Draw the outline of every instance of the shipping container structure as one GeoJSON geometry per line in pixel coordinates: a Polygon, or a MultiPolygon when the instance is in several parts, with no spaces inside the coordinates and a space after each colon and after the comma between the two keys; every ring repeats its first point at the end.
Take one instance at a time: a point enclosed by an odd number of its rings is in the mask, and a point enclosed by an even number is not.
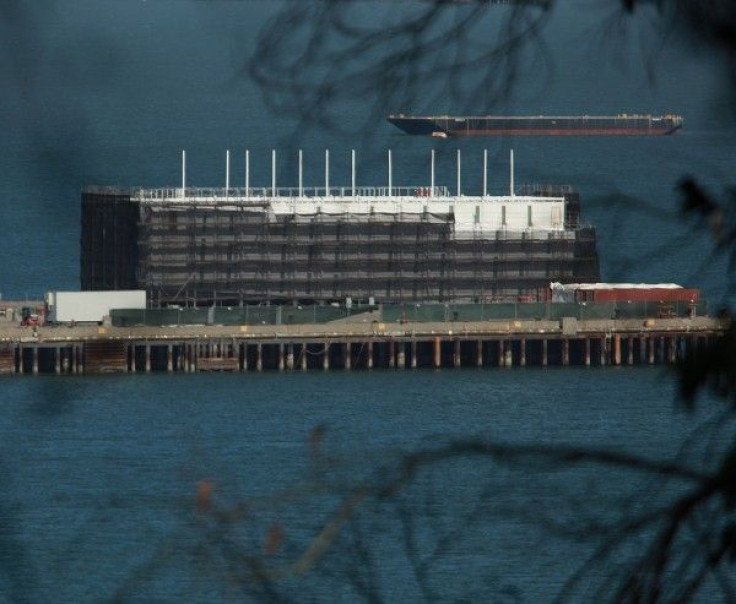
{"type": "Polygon", "coordinates": [[[110,316],[112,310],[119,309],[146,309],[146,290],[114,290],[112,291],[58,291],[48,292],[45,299],[46,307],[46,323],[84,323],[101,322],[106,317],[110,316]]]}
{"type": "Polygon", "coordinates": [[[271,188],[230,188],[228,163],[227,187],[206,189],[185,187],[162,189],[122,189],[89,186],[82,193],[81,281],[83,290],[146,289],[152,306],[185,306],[304,303],[365,302],[386,303],[528,301],[546,299],[550,281],[593,282],[600,280],[595,229],[579,223],[579,196],[569,188],[511,186],[508,195],[462,195],[458,155],[458,185],[455,193],[434,183],[434,168],[429,186],[392,186],[364,187],[351,186],[331,187],[326,172],[325,187],[302,187],[301,169],[298,188],[277,188],[274,172],[271,188]]]}
{"type": "Polygon", "coordinates": [[[563,284],[559,283],[550,283],[550,300],[554,302],[620,302],[687,303],[697,304],[700,298],[700,293],[699,289],[687,288],[674,284],[582,283],[563,284]]]}

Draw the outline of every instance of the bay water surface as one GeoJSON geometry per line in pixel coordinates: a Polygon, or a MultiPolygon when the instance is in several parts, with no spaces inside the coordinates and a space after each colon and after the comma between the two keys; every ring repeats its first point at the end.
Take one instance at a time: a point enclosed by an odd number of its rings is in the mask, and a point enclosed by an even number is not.
{"type": "MultiPolygon", "coordinates": [[[[298,601],[550,601],[593,551],[591,541],[604,524],[668,494],[667,487],[650,478],[589,465],[573,468],[470,456],[436,463],[391,496],[353,496],[392,480],[405,455],[459,441],[601,448],[664,460],[681,455],[692,465],[709,468],[731,425],[715,422],[717,403],[707,400],[692,414],[677,405],[674,375],[660,368],[609,368],[275,373],[237,375],[29,376],[0,379],[0,597],[9,602],[226,601],[252,597],[298,601]],[[335,526],[337,536],[300,575],[291,568],[325,526],[335,526]],[[273,593],[252,578],[255,560],[273,570],[273,593]],[[336,521],[346,501],[357,502],[345,524],[336,521]]],[[[714,309],[731,301],[724,259],[712,258],[709,234],[681,219],[676,185],[685,174],[694,174],[715,193],[732,180],[736,143],[718,61],[685,45],[666,46],[641,61],[641,49],[598,45],[585,35],[601,24],[599,13],[564,9],[551,21],[545,43],[556,72],[542,92],[528,75],[504,111],[519,114],[683,113],[685,129],[673,137],[437,140],[404,136],[380,119],[354,137],[274,111],[243,71],[243,59],[281,3],[126,2],[54,0],[54,11],[27,9],[24,22],[3,21],[0,193],[0,292],[5,300],[41,296],[45,291],[79,288],[79,192],[84,185],[178,186],[181,149],[187,149],[189,182],[194,186],[224,185],[225,149],[239,157],[250,148],[253,185],[268,186],[271,148],[278,148],[280,186],[296,185],[296,150],[305,149],[306,185],[322,184],[324,148],[332,150],[331,183],[348,184],[350,149],[359,151],[359,185],[386,184],[386,149],[393,149],[395,185],[427,185],[430,149],[438,153],[438,182],[454,190],[456,149],[463,151],[463,192],[479,193],[483,150],[490,152],[489,191],[500,194],[508,189],[508,152],[515,149],[517,183],[570,184],[581,191],[583,220],[598,227],[602,279],[612,281],[677,282],[702,289],[714,309]]],[[[585,589],[573,593],[573,600],[589,601],[608,594],[606,580],[624,572],[643,546],[633,539],[604,564],[590,569],[585,589]]],[[[336,108],[349,126],[363,123],[377,99],[349,99],[336,108]]],[[[452,112],[447,106],[381,107],[381,111],[452,112]]],[[[233,159],[233,182],[244,179],[242,161],[233,159]]]]}

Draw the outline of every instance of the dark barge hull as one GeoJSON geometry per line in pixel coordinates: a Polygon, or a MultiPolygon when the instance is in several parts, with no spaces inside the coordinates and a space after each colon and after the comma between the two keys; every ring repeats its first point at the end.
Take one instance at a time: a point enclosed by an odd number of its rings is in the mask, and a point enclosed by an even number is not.
{"type": "Polygon", "coordinates": [[[389,115],[388,121],[408,134],[445,137],[452,136],[638,136],[671,135],[683,126],[683,118],[676,115],[655,116],[647,115],[593,116],[570,116],[556,117],[544,116],[522,117],[500,117],[496,116],[474,117],[432,116],[421,117],[398,115],[389,115]]]}

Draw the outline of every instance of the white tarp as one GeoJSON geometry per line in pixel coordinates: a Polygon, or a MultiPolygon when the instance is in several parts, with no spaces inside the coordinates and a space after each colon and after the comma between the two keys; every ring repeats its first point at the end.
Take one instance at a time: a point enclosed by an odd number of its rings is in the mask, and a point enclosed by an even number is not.
{"type": "Polygon", "coordinates": [[[104,317],[110,315],[111,309],[146,309],[146,290],[113,290],[111,291],[62,291],[48,292],[46,296],[47,313],[46,321],[55,323],[84,322],[101,322],[104,317]]]}

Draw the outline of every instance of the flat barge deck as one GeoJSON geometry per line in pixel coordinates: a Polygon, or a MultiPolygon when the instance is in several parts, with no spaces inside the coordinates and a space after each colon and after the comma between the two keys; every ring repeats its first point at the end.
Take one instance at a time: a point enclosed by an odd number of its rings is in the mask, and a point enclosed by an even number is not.
{"type": "Polygon", "coordinates": [[[329,370],[473,367],[649,365],[674,363],[688,352],[722,335],[727,328],[724,320],[707,317],[650,319],[579,319],[571,317],[558,320],[513,320],[430,322],[341,322],[299,325],[180,326],[151,327],[65,326],[39,328],[0,326],[0,375],[133,373],[157,371],[180,372],[224,371],[237,372],[329,370]]]}
{"type": "Polygon", "coordinates": [[[458,136],[647,136],[670,135],[682,128],[684,121],[681,116],[668,114],[663,116],[621,114],[614,116],[468,116],[413,116],[398,114],[388,116],[386,120],[407,134],[432,136],[444,138],[458,136]]]}

